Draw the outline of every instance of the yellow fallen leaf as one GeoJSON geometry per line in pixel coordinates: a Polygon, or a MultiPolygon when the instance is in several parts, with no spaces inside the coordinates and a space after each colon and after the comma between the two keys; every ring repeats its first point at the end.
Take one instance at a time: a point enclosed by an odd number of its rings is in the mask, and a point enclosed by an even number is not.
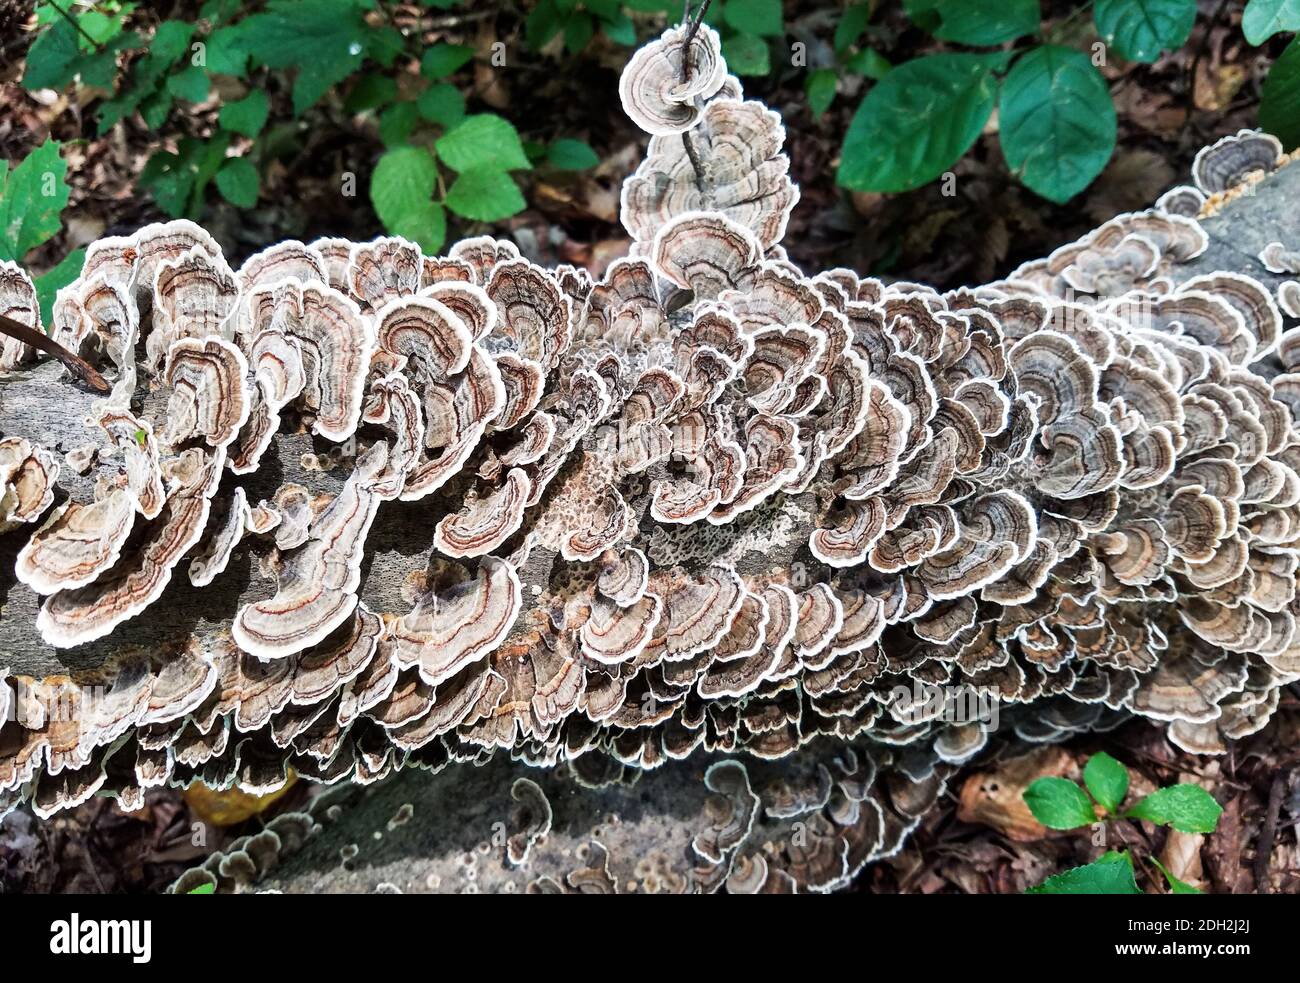
{"type": "Polygon", "coordinates": [[[280,789],[265,795],[253,795],[234,788],[227,790],[214,790],[198,782],[184,791],[183,796],[191,811],[204,822],[221,827],[235,825],[264,812],[287,793],[296,784],[296,776],[290,769],[286,784],[280,789]]]}

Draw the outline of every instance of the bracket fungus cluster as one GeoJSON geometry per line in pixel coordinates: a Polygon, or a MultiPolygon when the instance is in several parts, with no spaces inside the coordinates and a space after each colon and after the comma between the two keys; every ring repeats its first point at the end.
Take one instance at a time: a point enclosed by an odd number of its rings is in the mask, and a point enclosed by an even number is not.
{"type": "MultiPolygon", "coordinates": [[[[575,267],[542,268],[506,241],[475,237],[434,258],[406,240],[282,242],[232,267],[207,231],[181,220],[95,243],[44,330],[111,380],[110,394],[87,396],[23,346],[6,342],[0,400],[47,408],[38,425],[0,412],[0,517],[17,554],[5,633],[28,596],[34,612],[0,693],[0,806],[29,798],[43,815],[105,790],[132,802],[164,782],[270,791],[288,778],[369,783],[406,764],[433,769],[505,754],[531,764],[650,769],[701,750],[773,762],[812,744],[853,745],[863,761],[906,755],[908,781],[923,783],[980,752],[996,729],[1035,742],[1138,715],[1165,722],[1178,745],[1210,754],[1263,725],[1300,668],[1296,577],[1300,556],[1300,351],[1295,280],[1278,293],[1241,271],[1187,273],[1209,241],[1196,215],[1285,162],[1275,141],[1250,131],[1224,139],[1197,157],[1195,181],[992,284],[944,292],[835,269],[808,274],[789,261],[779,242],[796,201],[779,118],[728,76],[715,32],[671,30],[634,56],[620,86],[627,113],[651,135],[648,155],[623,188],[623,220],[635,244],[597,280],[575,267]],[[973,692],[1001,714],[954,714],[953,701],[973,692]]],[[[0,304],[10,317],[40,325],[29,277],[10,263],[0,271],[0,304]]],[[[1295,250],[1276,243],[1261,258],[1270,270],[1300,270],[1295,250]]]]}

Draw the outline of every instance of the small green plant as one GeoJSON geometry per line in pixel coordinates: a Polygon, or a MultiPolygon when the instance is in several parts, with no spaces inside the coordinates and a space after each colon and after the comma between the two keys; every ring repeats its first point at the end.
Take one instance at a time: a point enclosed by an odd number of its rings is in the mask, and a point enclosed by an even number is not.
{"type": "MultiPolygon", "coordinates": [[[[1179,784],[1158,789],[1125,810],[1121,810],[1129,789],[1129,774],[1125,766],[1103,751],[1088,759],[1083,772],[1084,786],[1059,776],[1036,779],[1022,795],[1035,818],[1049,829],[1068,830],[1092,826],[1099,822],[1144,820],[1187,833],[1213,833],[1223,809],[1206,790],[1195,784],[1179,784]]],[[[1110,851],[1091,863],[1054,875],[1027,893],[1050,894],[1141,894],[1135,879],[1132,856],[1128,851],[1110,851]]],[[[1172,894],[1202,893],[1171,875],[1155,858],[1150,859],[1166,880],[1172,894]]]]}
{"type": "Polygon", "coordinates": [[[210,894],[214,894],[216,889],[216,885],[212,883],[199,885],[186,893],[193,895],[196,894],[201,894],[205,895],[210,894]]]}
{"type": "MultiPolygon", "coordinates": [[[[165,130],[177,107],[204,102],[213,91],[242,93],[220,105],[216,127],[207,136],[179,135],[171,147],[152,154],[139,179],[169,216],[199,218],[212,188],[238,209],[256,206],[267,165],[300,142],[305,128],[299,121],[311,111],[314,125],[344,127],[357,116],[373,121],[383,147],[370,177],[369,198],[386,229],[417,241],[427,252],[438,253],[445,242],[448,211],[468,221],[499,221],[526,207],[514,174],[537,166],[578,171],[598,163],[588,144],[569,137],[544,145],[523,143],[514,125],[496,114],[468,112],[463,92],[451,79],[479,56],[474,49],[442,41],[420,48],[417,32],[403,33],[393,25],[393,3],[382,0],[271,0],[256,4],[206,0],[194,20],[166,19],[157,24],[147,42],[129,27],[136,5],[114,2],[87,5],[68,0],[46,0],[38,6],[38,21],[45,26],[30,48],[23,83],[28,88],[64,88],[76,82],[105,94],[96,106],[100,134],[136,113],[151,130],[165,130]]],[[[617,5],[585,4],[618,25],[615,32],[632,44],[617,5]]],[[[429,0],[424,6],[450,10],[460,0],[429,0]]],[[[355,176],[342,174],[343,194],[354,194],[355,176]]],[[[576,15],[575,2],[552,3],[576,15]]]]}
{"type": "MultiPolygon", "coordinates": [[[[1262,89],[1259,120],[1263,128],[1279,137],[1289,149],[1300,145],[1300,35],[1295,35],[1270,70],[1262,89]]],[[[1242,28],[1247,41],[1253,45],[1261,45],[1278,33],[1300,33],[1300,0],[1249,0],[1243,14],[1242,28]]]]}
{"type": "MultiPolygon", "coordinates": [[[[48,140],[11,169],[8,161],[0,160],[0,259],[27,265],[24,258],[35,249],[53,237],[61,228],[60,216],[69,199],[69,187],[66,181],[67,164],[61,157],[61,143],[48,140]]],[[[79,275],[86,250],[76,249],[50,270],[35,279],[44,324],[49,325],[55,293],[79,275]]]]}
{"type": "MultiPolygon", "coordinates": [[[[1039,0],[904,0],[904,8],[913,23],[940,41],[966,49],[926,54],[893,67],[869,46],[858,47],[876,6],[866,1],[846,8],[835,32],[836,68],[811,72],[806,82],[811,108],[822,112],[835,96],[837,73],[858,73],[876,81],[859,106],[845,136],[837,179],[842,186],[859,191],[898,192],[918,188],[943,174],[970,149],[997,109],[999,142],[1008,167],[1027,187],[1049,200],[1063,203],[1086,188],[1108,164],[1116,145],[1116,115],[1108,85],[1100,70],[1112,55],[1146,64],[1187,42],[1197,14],[1196,0],[1103,0],[1081,5],[1054,30],[1043,29],[1039,0]],[[1090,9],[1098,40],[1083,50],[1061,43],[1067,27],[1090,9]]],[[[1300,142],[1300,42],[1293,41],[1271,70],[1262,98],[1259,123],[1291,148],[1300,142]]],[[[1247,40],[1258,45],[1280,31],[1300,31],[1300,0],[1249,0],[1243,23],[1247,40]]]]}

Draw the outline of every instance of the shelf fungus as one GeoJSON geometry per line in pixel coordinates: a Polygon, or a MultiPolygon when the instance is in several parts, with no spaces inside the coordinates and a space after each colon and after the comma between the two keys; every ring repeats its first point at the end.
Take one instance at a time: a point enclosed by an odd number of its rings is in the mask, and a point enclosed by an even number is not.
{"type": "MultiPolygon", "coordinates": [[[[715,32],[700,28],[683,74],[683,30],[673,29],[632,58],[620,90],[631,117],[651,135],[649,155],[624,186],[623,217],[635,245],[596,280],[573,268],[545,269],[507,242],[479,236],[432,258],[403,238],[280,243],[233,268],[212,236],[183,221],[92,244],[81,275],[55,298],[50,335],[106,375],[107,397],[66,385],[63,366],[6,341],[0,392],[0,524],[13,566],[0,642],[24,708],[0,723],[0,805],[31,799],[48,812],[104,790],[132,802],[162,783],[267,791],[289,779],[369,784],[405,765],[433,770],[502,755],[587,776],[655,769],[694,753],[735,756],[707,773],[725,819],[692,844],[716,881],[738,890],[842,883],[846,869],[896,847],[950,770],[996,741],[1044,741],[1140,715],[1163,723],[1181,746],[1208,754],[1265,725],[1284,685],[1300,677],[1300,342],[1294,234],[1274,208],[1259,278],[1220,267],[1207,227],[1265,195],[1231,197],[1241,181],[1294,182],[1271,137],[1237,133],[1200,154],[1189,185],[991,283],[943,292],[834,270],[803,272],[779,246],[796,199],[779,119],[728,78],[715,32]],[[740,760],[774,768],[818,747],[843,753],[835,784],[815,771],[767,808],[815,814],[819,842],[776,859],[740,853],[759,809],[740,760]],[[902,782],[883,797],[851,777],[889,759],[902,782]],[[83,702],[70,721],[58,716],[70,686],[83,702]],[[1215,195],[1229,199],[1214,217],[1198,218],[1215,195]]],[[[0,302],[10,318],[40,324],[30,279],[8,263],[0,268],[0,302]]],[[[540,828],[548,812],[527,783],[516,802],[540,828]]],[[[512,839],[512,859],[526,862],[533,833],[512,839]]]]}

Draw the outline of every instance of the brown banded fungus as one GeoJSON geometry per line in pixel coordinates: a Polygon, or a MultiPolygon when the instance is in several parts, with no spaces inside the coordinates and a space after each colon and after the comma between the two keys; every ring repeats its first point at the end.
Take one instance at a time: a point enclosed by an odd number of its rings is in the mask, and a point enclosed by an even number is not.
{"type": "MultiPolygon", "coordinates": [[[[0,803],[30,797],[48,812],[106,790],[132,803],[160,784],[274,789],[289,779],[369,784],[405,765],[433,770],[505,754],[541,768],[563,764],[589,786],[702,753],[736,756],[705,774],[712,824],[691,838],[699,885],[744,890],[830,889],[899,846],[949,774],[997,735],[1047,741],[1137,715],[1166,723],[1173,741],[1210,753],[1265,723],[1283,686],[1299,677],[1300,349],[1297,287],[1209,267],[1202,205],[1281,161],[1270,137],[1238,133],[1198,156],[1194,181],[991,284],[950,291],[796,267],[778,246],[796,199],[779,119],[728,79],[716,33],[701,27],[683,79],[683,31],[675,28],[634,56],[619,90],[651,149],[623,190],[623,217],[635,246],[600,276],[536,265],[510,243],[479,236],[431,258],[407,240],[282,242],[232,270],[216,241],[190,222],[165,223],[90,246],[81,276],[58,294],[50,333],[106,373],[115,390],[31,433],[1,405],[0,518],[12,539],[32,665],[10,666],[35,694],[0,724],[0,803]],[[113,678],[107,698],[72,727],[44,709],[75,686],[49,670],[52,649],[69,649],[113,678]],[[808,839],[758,854],[751,839],[764,823],[805,822],[808,839]],[[960,717],[953,708],[963,693],[1002,716],[960,717]],[[803,774],[780,766],[832,748],[803,774]],[[86,466],[59,470],[54,445],[86,466]],[[683,132],[706,166],[697,174],[683,132]]],[[[516,786],[509,859],[534,858],[550,814],[540,783],[516,786]]],[[[3,367],[23,394],[42,371],[44,401],[61,403],[59,369],[6,342],[3,367]]],[[[40,324],[30,279],[8,263],[0,268],[0,306],[17,321],[40,324]]],[[[618,886],[605,856],[538,889],[618,886]]],[[[1274,243],[1261,258],[1271,272],[1296,273],[1295,254],[1274,243]]]]}

